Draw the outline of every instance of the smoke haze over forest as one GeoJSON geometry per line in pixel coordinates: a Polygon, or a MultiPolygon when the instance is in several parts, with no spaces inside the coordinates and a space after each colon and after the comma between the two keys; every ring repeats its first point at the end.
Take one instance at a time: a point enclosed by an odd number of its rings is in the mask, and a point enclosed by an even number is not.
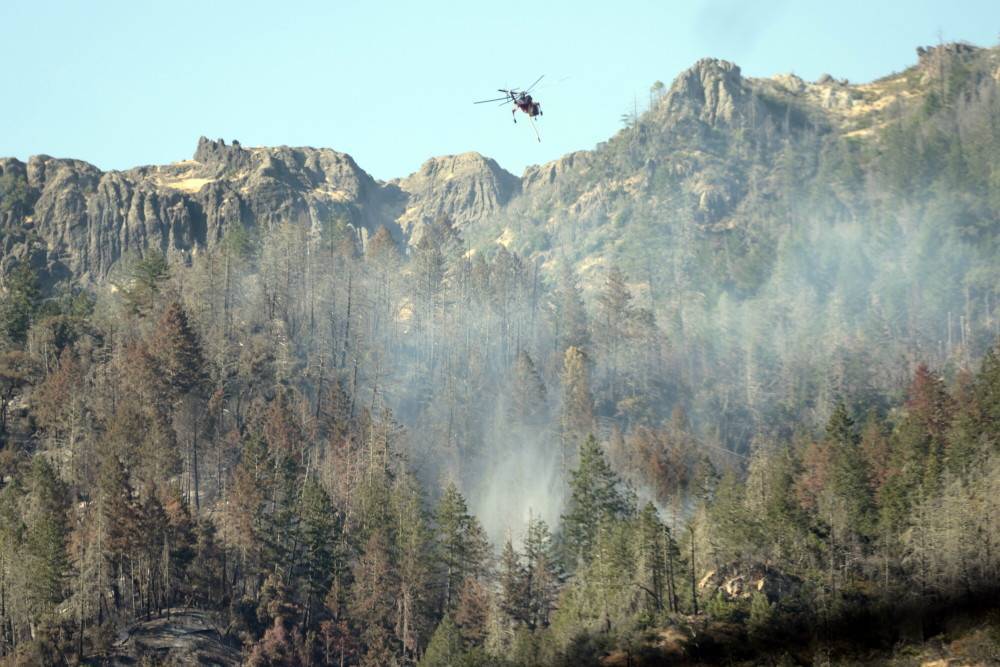
{"type": "Polygon", "coordinates": [[[169,644],[156,659],[212,658],[222,664],[513,665],[643,664],[833,659],[849,662],[865,650],[889,657],[902,641],[967,660],[993,660],[1000,506],[1000,261],[1000,49],[953,43],[920,49],[914,66],[864,85],[833,78],[747,77],[728,60],[701,59],[668,84],[654,83],[610,140],[514,175],[475,152],[432,158],[407,178],[378,182],[350,156],[330,149],[246,146],[201,138],[193,160],[106,173],[80,160],[0,158],[0,226],[3,231],[0,375],[0,664],[115,663],[147,652],[133,637],[160,637],[171,621],[204,628],[205,645],[169,644]],[[921,643],[955,614],[974,620],[933,649],[921,643]]]}

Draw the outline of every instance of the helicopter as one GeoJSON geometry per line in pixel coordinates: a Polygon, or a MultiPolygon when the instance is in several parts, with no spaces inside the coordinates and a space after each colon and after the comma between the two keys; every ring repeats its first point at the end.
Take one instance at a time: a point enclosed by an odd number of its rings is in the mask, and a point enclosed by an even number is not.
{"type": "MultiPolygon", "coordinates": [[[[519,110],[526,115],[533,124],[533,118],[543,115],[541,109],[540,103],[533,99],[529,92],[545,77],[542,74],[537,80],[524,90],[512,89],[498,89],[498,92],[505,93],[504,97],[478,101],[473,104],[479,104],[495,102],[501,102],[501,105],[513,103],[512,114],[512,119],[516,125],[516,112],[519,110]]],[[[539,139],[536,128],[536,137],[539,139]]]]}

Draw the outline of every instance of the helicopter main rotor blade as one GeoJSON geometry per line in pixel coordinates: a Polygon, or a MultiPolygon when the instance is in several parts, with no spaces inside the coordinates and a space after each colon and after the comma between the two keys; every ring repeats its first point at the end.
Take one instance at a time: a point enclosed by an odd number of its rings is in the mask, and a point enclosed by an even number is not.
{"type": "Polygon", "coordinates": [[[496,102],[502,100],[506,101],[510,98],[505,97],[503,98],[494,98],[494,99],[478,101],[474,102],[474,104],[488,103],[492,102],[496,102]]]}
{"type": "Polygon", "coordinates": [[[524,91],[526,93],[530,92],[542,79],[545,75],[544,74],[541,76],[524,91]]]}

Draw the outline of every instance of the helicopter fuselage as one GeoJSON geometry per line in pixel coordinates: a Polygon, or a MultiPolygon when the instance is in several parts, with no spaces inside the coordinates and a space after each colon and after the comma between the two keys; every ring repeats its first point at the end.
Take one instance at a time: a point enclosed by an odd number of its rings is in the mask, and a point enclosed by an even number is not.
{"type": "Polygon", "coordinates": [[[512,99],[518,109],[530,117],[534,118],[542,114],[539,103],[532,100],[532,95],[522,94],[512,99]]]}

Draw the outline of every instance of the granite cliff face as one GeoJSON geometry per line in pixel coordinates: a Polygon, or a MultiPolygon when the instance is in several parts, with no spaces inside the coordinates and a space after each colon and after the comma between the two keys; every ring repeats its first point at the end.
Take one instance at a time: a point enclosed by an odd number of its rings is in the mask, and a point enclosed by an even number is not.
{"type": "Polygon", "coordinates": [[[217,244],[232,227],[269,227],[286,222],[307,225],[317,234],[332,221],[348,222],[362,243],[380,226],[386,226],[401,245],[417,243],[427,222],[447,216],[474,246],[499,242],[525,253],[546,257],[569,251],[584,272],[604,264],[620,243],[625,217],[669,215],[690,220],[702,234],[740,233],[751,216],[746,212],[777,195],[778,153],[786,138],[805,135],[867,141],[901,109],[921,103],[928,91],[936,90],[955,62],[1000,77],[1000,53],[995,49],[978,49],[962,44],[918,50],[919,63],[906,71],[860,86],[825,75],[811,83],[791,74],[762,79],[744,77],[736,64],[711,58],[698,61],[651,101],[649,109],[606,143],[527,169],[521,179],[503,170],[495,161],[474,153],[431,158],[415,174],[388,182],[375,181],[350,156],[329,149],[244,146],[201,138],[192,160],[106,173],[83,161],[38,155],[27,160],[0,159],[0,178],[22,184],[18,204],[0,206],[0,270],[20,261],[29,261],[47,283],[70,280],[98,284],[123,256],[155,248],[182,261],[217,244]]]}
{"type": "Polygon", "coordinates": [[[746,114],[750,106],[759,111],[757,100],[753,98],[750,88],[742,77],[740,68],[731,62],[713,59],[703,59],[676,78],[660,107],[677,123],[692,118],[712,126],[723,124],[733,124],[741,114],[746,114]]]}
{"type": "Polygon", "coordinates": [[[267,228],[285,222],[306,225],[318,234],[329,221],[345,220],[363,243],[379,226],[386,226],[401,244],[414,239],[424,221],[444,215],[463,226],[495,213],[519,190],[519,180],[488,159],[472,154],[429,160],[417,174],[391,183],[376,182],[348,155],[328,149],[276,147],[254,148],[201,138],[192,160],[166,165],[105,172],[85,162],[42,155],[30,158],[26,164],[14,159],[0,159],[0,173],[26,182],[29,206],[0,214],[3,233],[3,265],[26,260],[50,283],[71,278],[87,285],[101,282],[121,257],[153,248],[182,261],[221,242],[228,230],[238,226],[267,228]]]}
{"type": "Polygon", "coordinates": [[[521,190],[521,180],[503,169],[493,160],[473,152],[459,155],[438,157],[426,161],[418,171],[408,177],[391,182],[406,195],[406,208],[396,221],[413,244],[418,241],[424,225],[436,218],[447,216],[459,230],[494,216],[521,190]]]}

